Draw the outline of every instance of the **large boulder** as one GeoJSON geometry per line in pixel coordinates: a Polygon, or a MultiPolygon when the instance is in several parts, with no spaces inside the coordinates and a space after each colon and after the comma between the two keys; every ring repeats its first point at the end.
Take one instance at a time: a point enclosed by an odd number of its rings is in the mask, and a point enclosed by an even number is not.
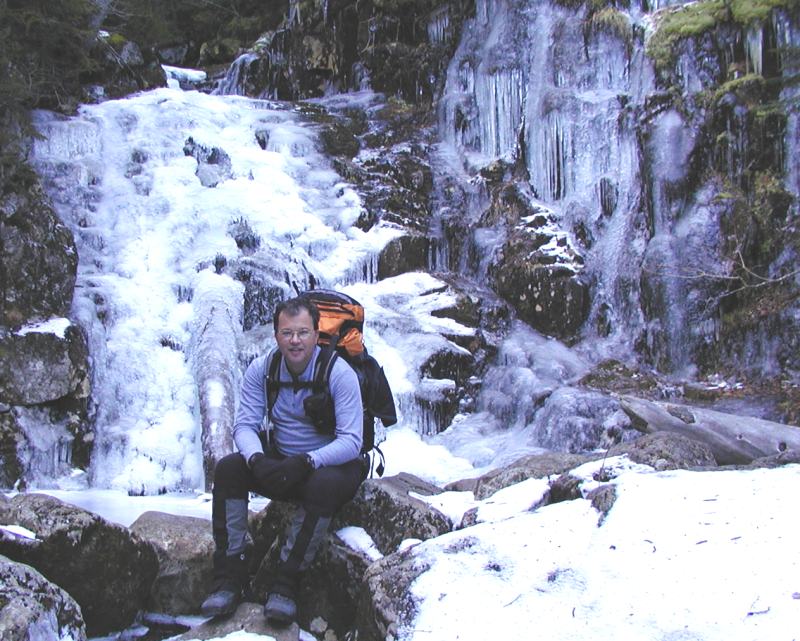
{"type": "Polygon", "coordinates": [[[659,471],[679,469],[687,469],[707,467],[716,467],[717,463],[710,447],[694,439],[674,433],[664,432],[656,432],[642,437],[636,440],[614,448],[613,454],[626,453],[631,460],[637,463],[648,465],[659,471]]]}
{"type": "Polygon", "coordinates": [[[150,510],[142,514],[128,529],[152,545],[157,553],[159,562],[158,573],[152,586],[148,606],[153,611],[176,615],[198,612],[201,603],[207,595],[212,579],[212,558],[214,547],[211,525],[206,519],[186,516],[177,516],[150,510]]]}
{"type": "Polygon", "coordinates": [[[381,251],[378,261],[378,281],[404,273],[414,271],[421,271],[426,269],[429,261],[430,241],[427,236],[420,234],[411,234],[398,237],[389,242],[381,251]]]}
{"type": "Polygon", "coordinates": [[[145,605],[158,569],[158,559],[153,546],[121,526],[109,522],[96,515],[49,496],[36,494],[20,494],[0,506],[0,523],[21,526],[34,533],[35,539],[0,540],[0,553],[15,561],[32,566],[48,579],[68,592],[80,605],[89,635],[95,636],[126,628],[145,605]]]}
{"type": "Polygon", "coordinates": [[[560,230],[551,213],[543,211],[535,215],[526,216],[511,229],[502,247],[493,260],[489,271],[497,293],[514,306],[520,318],[540,332],[564,339],[573,338],[588,316],[590,298],[588,283],[582,278],[583,260],[577,252],[569,235],[560,230]]]}
{"type": "MultiPolygon", "coordinates": [[[[0,554],[0,638],[4,641],[86,641],[86,632],[79,605],[75,601],[66,591],[50,582],[37,571],[30,566],[13,561],[0,554]]],[[[0,531],[0,537],[12,537],[15,535],[0,531]]]]}
{"type": "Polygon", "coordinates": [[[354,500],[344,506],[334,521],[334,527],[342,527],[346,525],[361,527],[369,534],[377,547],[384,554],[392,554],[405,539],[427,540],[452,530],[452,524],[447,517],[417,496],[431,496],[443,492],[440,488],[410,474],[402,473],[385,479],[368,479],[361,486],[354,500]]]}

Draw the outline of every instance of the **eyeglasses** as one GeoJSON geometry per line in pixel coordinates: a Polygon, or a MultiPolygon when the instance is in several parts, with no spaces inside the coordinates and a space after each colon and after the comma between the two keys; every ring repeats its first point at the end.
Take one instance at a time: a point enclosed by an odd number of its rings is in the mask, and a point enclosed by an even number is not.
{"type": "Polygon", "coordinates": [[[292,339],[293,337],[297,337],[299,340],[304,341],[308,339],[314,332],[306,328],[298,330],[294,330],[284,329],[279,331],[280,338],[287,341],[292,339]]]}

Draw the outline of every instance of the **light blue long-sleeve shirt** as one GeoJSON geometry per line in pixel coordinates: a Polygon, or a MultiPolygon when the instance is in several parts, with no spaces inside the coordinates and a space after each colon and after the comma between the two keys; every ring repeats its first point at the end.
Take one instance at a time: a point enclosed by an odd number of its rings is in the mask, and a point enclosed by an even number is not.
{"type": "MultiPolygon", "coordinates": [[[[333,435],[320,433],[305,414],[302,401],[313,393],[309,387],[299,387],[296,392],[291,386],[281,386],[272,412],[273,442],[280,453],[289,456],[304,453],[310,453],[316,468],[328,465],[337,465],[350,461],[359,455],[362,444],[363,414],[360,390],[357,376],[350,366],[341,358],[337,358],[330,371],[329,386],[334,403],[336,418],[336,425],[333,435]]],[[[248,460],[255,453],[263,450],[258,434],[267,410],[265,387],[265,375],[272,353],[253,359],[245,373],[233,429],[233,438],[240,453],[248,460]]],[[[311,381],[313,377],[314,365],[322,350],[317,346],[306,368],[296,380],[311,381]]],[[[290,382],[292,378],[282,358],[279,374],[280,380],[290,382]]]]}

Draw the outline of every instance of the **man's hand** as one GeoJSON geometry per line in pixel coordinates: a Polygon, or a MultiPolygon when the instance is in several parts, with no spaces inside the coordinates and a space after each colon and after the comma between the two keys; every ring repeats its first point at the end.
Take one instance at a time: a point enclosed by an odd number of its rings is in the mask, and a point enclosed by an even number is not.
{"type": "Polygon", "coordinates": [[[275,482],[275,486],[277,491],[284,493],[288,491],[296,485],[304,481],[310,474],[312,470],[308,457],[304,454],[289,457],[279,462],[276,470],[278,478],[275,482]]]}
{"type": "Polygon", "coordinates": [[[257,454],[252,456],[249,465],[258,483],[271,492],[280,495],[284,495],[296,485],[305,480],[312,471],[312,467],[306,454],[297,455],[278,461],[269,458],[263,455],[259,456],[257,454]]]}

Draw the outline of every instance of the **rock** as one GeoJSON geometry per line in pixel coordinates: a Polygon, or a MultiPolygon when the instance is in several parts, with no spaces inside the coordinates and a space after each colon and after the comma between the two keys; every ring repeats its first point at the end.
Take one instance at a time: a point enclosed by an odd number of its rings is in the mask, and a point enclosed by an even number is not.
{"type": "Polygon", "coordinates": [[[149,511],[142,514],[128,529],[152,545],[158,556],[158,573],[151,588],[148,608],[158,612],[177,615],[197,612],[208,591],[212,581],[212,557],[214,549],[211,524],[207,519],[184,516],[177,516],[153,511],[149,511]]]}
{"type": "Polygon", "coordinates": [[[706,444],[712,452],[717,463],[721,465],[750,463],[755,459],[772,456],[787,451],[800,451],[800,428],[752,417],[735,415],[691,406],[668,403],[658,403],[625,395],[620,401],[624,410],[631,418],[634,427],[646,433],[665,431],[683,435],[706,444]]]}
{"type": "Polygon", "coordinates": [[[363,583],[359,601],[357,625],[359,641],[381,641],[397,638],[399,630],[402,625],[410,622],[414,614],[413,603],[409,594],[409,588],[413,581],[428,569],[425,563],[407,550],[386,557],[372,564],[367,571],[363,583]]]}
{"type": "Polygon", "coordinates": [[[426,236],[419,234],[409,234],[391,240],[381,251],[378,261],[378,281],[407,272],[425,270],[428,265],[428,254],[430,247],[430,241],[426,236]]]}
{"type": "Polygon", "coordinates": [[[570,269],[557,266],[536,264],[526,257],[526,249],[512,243],[504,248],[504,255],[514,256],[493,270],[498,293],[509,301],[516,309],[521,319],[542,333],[564,339],[573,338],[587,317],[589,306],[589,287],[570,269]]]}
{"type": "Polygon", "coordinates": [[[0,407],[4,407],[0,412],[0,487],[11,487],[18,482],[20,489],[41,476],[65,474],[74,468],[88,465],[93,439],[88,413],[88,399],[90,391],[89,356],[84,334],[80,327],[61,317],[42,324],[30,325],[17,332],[0,332],[0,407]]]}
{"type": "Polygon", "coordinates": [[[67,315],[71,304],[75,282],[78,258],[73,236],[70,230],[60,222],[42,191],[38,181],[28,176],[15,179],[15,190],[0,195],[0,272],[4,280],[0,290],[0,324],[15,328],[33,320],[67,315]]]}
{"type": "Polygon", "coordinates": [[[73,598],[64,590],[51,582],[30,566],[13,561],[0,554],[0,638],[4,641],[86,641],[86,631],[80,608],[73,598]]]}
{"type": "Polygon", "coordinates": [[[662,395],[667,385],[650,372],[631,367],[617,360],[607,359],[600,362],[587,374],[579,381],[579,385],[589,387],[606,393],[625,394],[632,394],[653,398],[662,395]]]}
{"type": "Polygon", "coordinates": [[[245,602],[239,605],[236,611],[230,617],[222,618],[213,618],[193,628],[180,636],[173,637],[173,641],[185,641],[217,639],[242,631],[268,639],[273,639],[277,641],[297,641],[299,637],[299,626],[295,623],[285,628],[276,628],[268,625],[263,613],[263,605],[245,602]]]}
{"type": "Polygon", "coordinates": [[[95,96],[101,98],[121,98],[134,92],[166,86],[166,76],[155,54],[149,50],[142,50],[139,45],[119,33],[99,34],[88,54],[96,64],[92,74],[85,79],[86,83],[96,87],[95,96]]]}
{"type": "Polygon", "coordinates": [[[593,455],[558,453],[553,453],[540,454],[523,457],[509,465],[489,472],[475,479],[466,479],[449,484],[444,488],[449,491],[472,491],[478,500],[484,499],[501,489],[520,482],[530,478],[543,478],[548,476],[561,474],[586,462],[602,458],[602,453],[593,455]]]}
{"type": "Polygon", "coordinates": [[[69,593],[81,607],[88,634],[93,637],[126,628],[145,605],[158,568],[158,560],[154,547],[122,527],[108,522],[98,516],[49,496],[36,494],[20,494],[0,506],[0,523],[21,525],[36,534],[36,540],[0,540],[0,553],[15,561],[30,565],[69,593]]]}
{"type": "Polygon", "coordinates": [[[304,627],[310,627],[315,618],[325,620],[327,630],[337,634],[341,638],[354,628],[357,617],[357,610],[363,577],[373,560],[361,552],[350,548],[334,533],[307,572],[300,590],[298,605],[299,617],[304,627]]]}
{"type": "Polygon", "coordinates": [[[612,484],[604,484],[592,490],[587,494],[586,498],[591,501],[593,507],[601,514],[598,525],[601,525],[603,521],[612,508],[617,497],[616,490],[616,486],[612,484]]]}
{"type": "Polygon", "coordinates": [[[505,239],[491,260],[489,271],[495,291],[515,307],[520,318],[540,332],[566,340],[574,337],[588,316],[590,302],[588,285],[581,276],[584,260],[578,252],[571,235],[562,230],[553,211],[535,203],[526,185],[514,181],[494,187],[491,206],[479,221],[479,225],[494,228],[501,226],[505,228],[505,239]]]}
{"type": "Polygon", "coordinates": [[[451,530],[452,526],[447,517],[421,500],[413,497],[412,493],[427,496],[442,493],[441,489],[410,474],[402,473],[396,476],[383,479],[368,479],[361,486],[355,498],[340,511],[334,521],[334,528],[350,525],[361,527],[370,535],[381,553],[388,554],[393,553],[404,539],[426,540],[440,535],[451,530]]]}
{"type": "Polygon", "coordinates": [[[34,405],[56,400],[69,395],[75,398],[85,398],[89,396],[88,351],[84,334],[78,326],[69,323],[63,333],[38,331],[12,333],[0,338],[0,401],[14,405],[34,405]]]}
{"type": "Polygon", "coordinates": [[[570,470],[592,460],[598,460],[606,456],[628,455],[634,462],[651,466],[657,470],[678,469],[688,469],[716,465],[709,449],[705,446],[680,435],[664,433],[657,433],[643,436],[635,440],[614,445],[607,452],[603,451],[579,454],[552,452],[527,456],[520,459],[511,464],[489,472],[478,478],[459,480],[444,487],[449,491],[473,491],[477,500],[485,499],[501,489],[530,478],[543,478],[549,476],[564,474],[570,470]]]}
{"type": "Polygon", "coordinates": [[[637,463],[648,465],[659,471],[678,469],[689,469],[706,466],[716,467],[716,462],[710,447],[696,440],[677,434],[665,432],[658,432],[646,435],[634,441],[617,446],[611,449],[611,454],[615,455],[623,453],[628,455],[630,459],[637,463]]]}
{"type": "Polygon", "coordinates": [[[186,141],[183,149],[186,156],[193,156],[197,161],[198,165],[195,173],[203,186],[211,188],[215,187],[220,183],[233,177],[231,157],[222,149],[217,147],[210,148],[195,142],[191,136],[186,141]]]}
{"type": "Polygon", "coordinates": [[[20,458],[18,447],[24,438],[21,433],[16,414],[9,409],[0,412],[0,488],[12,488],[23,477],[24,464],[20,458]]]}
{"type": "Polygon", "coordinates": [[[421,434],[428,436],[437,434],[445,430],[452,421],[459,408],[459,396],[455,381],[448,379],[437,379],[425,377],[417,385],[414,394],[414,400],[420,409],[419,430],[421,434]]]}
{"type": "Polygon", "coordinates": [[[334,156],[341,156],[347,159],[351,159],[357,155],[360,149],[360,144],[358,139],[349,125],[349,121],[344,121],[337,119],[333,119],[319,126],[319,136],[324,150],[327,155],[334,156]]]}

